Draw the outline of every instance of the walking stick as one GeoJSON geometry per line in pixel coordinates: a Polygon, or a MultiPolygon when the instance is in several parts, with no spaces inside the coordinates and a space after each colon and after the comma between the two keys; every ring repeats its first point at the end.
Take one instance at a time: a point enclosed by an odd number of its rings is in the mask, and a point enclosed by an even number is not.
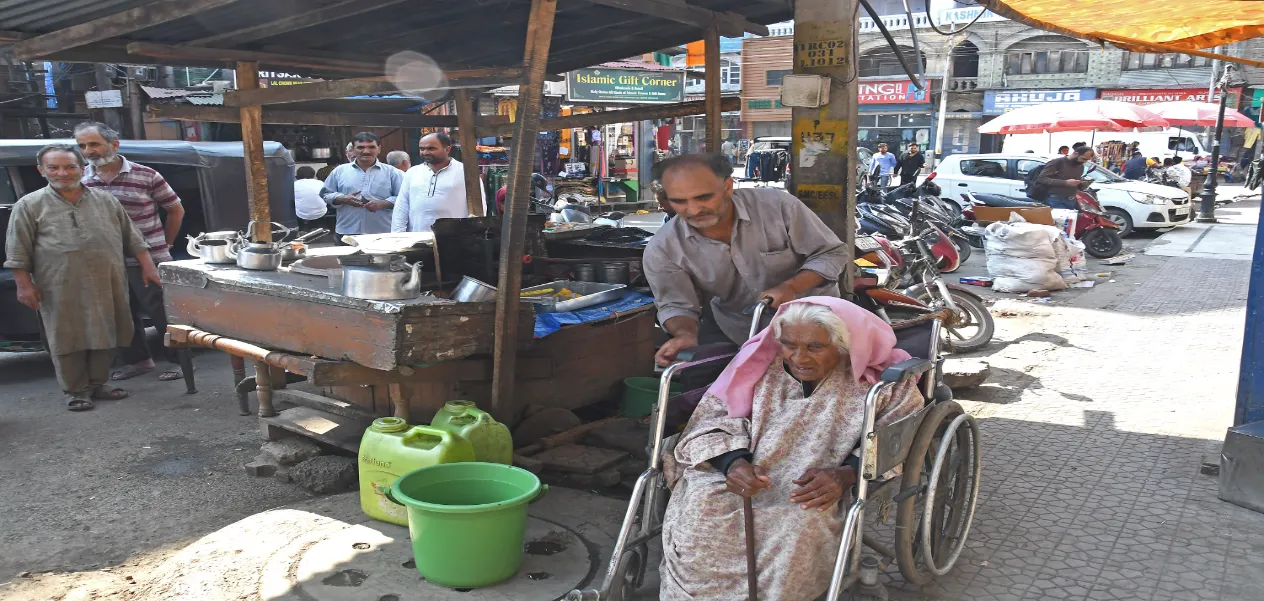
{"type": "Polygon", "coordinates": [[[750,497],[744,497],[743,507],[745,527],[745,537],[747,568],[748,572],[747,578],[748,582],[748,601],[758,601],[757,590],[757,578],[755,536],[752,501],[750,497]]]}

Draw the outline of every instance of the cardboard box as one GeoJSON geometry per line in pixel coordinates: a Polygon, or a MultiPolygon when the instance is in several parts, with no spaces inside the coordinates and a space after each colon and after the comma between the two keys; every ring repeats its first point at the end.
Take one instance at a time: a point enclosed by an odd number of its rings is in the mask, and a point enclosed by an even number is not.
{"type": "Polygon", "coordinates": [[[1052,209],[1048,207],[1027,208],[974,206],[974,214],[978,223],[983,224],[1008,221],[1011,213],[1016,213],[1028,222],[1036,224],[1054,226],[1055,224],[1052,215],[1052,209]]]}

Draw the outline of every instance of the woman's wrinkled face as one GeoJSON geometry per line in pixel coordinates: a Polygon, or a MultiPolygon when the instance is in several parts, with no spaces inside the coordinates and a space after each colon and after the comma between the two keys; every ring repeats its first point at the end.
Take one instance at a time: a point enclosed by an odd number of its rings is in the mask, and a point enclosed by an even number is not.
{"type": "Polygon", "coordinates": [[[780,342],[782,357],[791,373],[796,379],[807,382],[816,382],[824,379],[840,362],[842,355],[831,339],[829,331],[825,328],[814,324],[782,324],[780,342]]]}

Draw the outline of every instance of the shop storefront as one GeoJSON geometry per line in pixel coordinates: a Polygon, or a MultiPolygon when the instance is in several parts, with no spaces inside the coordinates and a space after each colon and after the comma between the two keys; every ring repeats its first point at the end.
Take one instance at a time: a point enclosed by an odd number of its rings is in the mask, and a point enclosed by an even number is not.
{"type": "Polygon", "coordinates": [[[858,82],[858,117],[857,136],[859,146],[876,151],[878,143],[886,143],[890,151],[898,154],[911,143],[916,143],[926,149],[932,140],[934,122],[931,101],[931,81],[926,82],[927,90],[918,90],[908,79],[902,80],[871,80],[858,82]]]}
{"type": "MultiPolygon", "coordinates": [[[[1101,91],[1101,98],[1105,100],[1113,100],[1140,105],[1147,105],[1163,102],[1184,101],[1207,102],[1219,103],[1220,97],[1219,88],[1210,102],[1207,97],[1208,90],[1207,85],[1199,88],[1149,89],[1106,89],[1101,91]]],[[[1243,88],[1231,88],[1227,106],[1231,108],[1238,108],[1243,88]]]]}

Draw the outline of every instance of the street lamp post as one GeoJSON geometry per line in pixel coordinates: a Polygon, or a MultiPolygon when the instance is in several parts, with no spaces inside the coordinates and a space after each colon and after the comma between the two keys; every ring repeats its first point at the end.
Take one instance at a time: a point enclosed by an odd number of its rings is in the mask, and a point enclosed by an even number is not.
{"type": "Polygon", "coordinates": [[[1231,73],[1231,66],[1226,61],[1220,83],[1221,96],[1214,135],[1209,173],[1205,181],[1201,194],[1201,205],[1197,219],[1199,223],[1216,223],[1217,220],[1214,215],[1222,133],[1227,102],[1229,94],[1228,90],[1231,73]]]}

